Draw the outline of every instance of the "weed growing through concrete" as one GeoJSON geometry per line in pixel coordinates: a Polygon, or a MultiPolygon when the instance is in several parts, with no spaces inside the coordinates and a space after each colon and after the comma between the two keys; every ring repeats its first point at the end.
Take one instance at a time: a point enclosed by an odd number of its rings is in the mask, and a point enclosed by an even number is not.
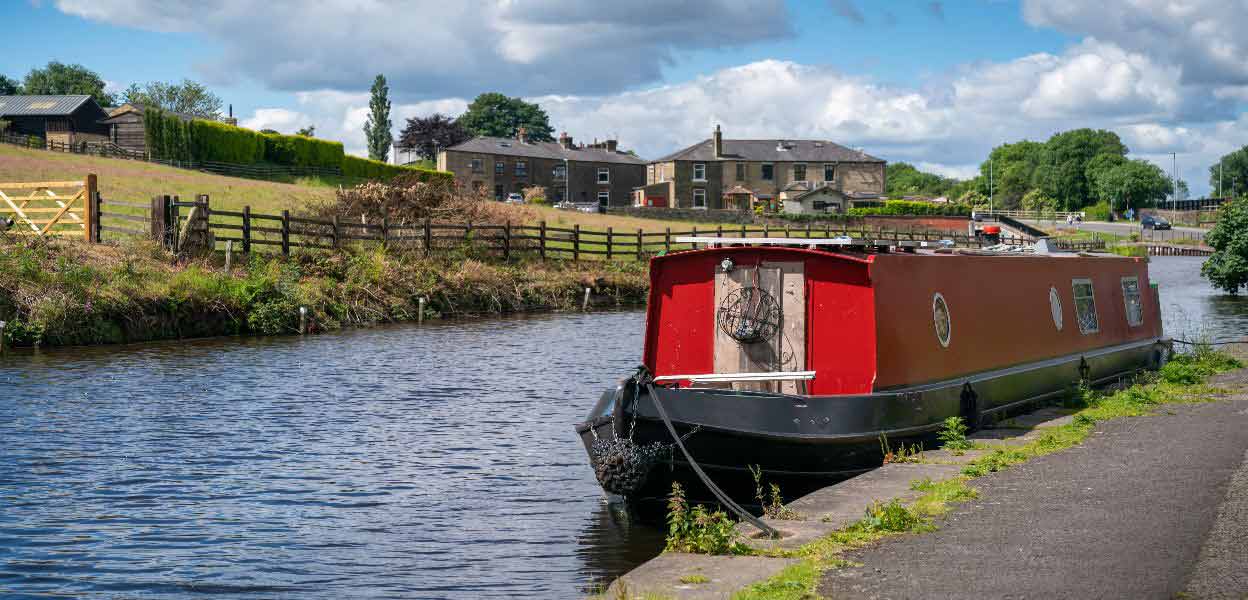
{"type": "Polygon", "coordinates": [[[673,482],[672,490],[669,496],[667,521],[669,526],[665,551],[707,554],[746,554],[752,551],[740,541],[740,535],[733,521],[721,510],[709,511],[701,505],[690,506],[679,483],[673,482]]]}
{"type": "Polygon", "coordinates": [[[679,577],[679,582],[683,584],[701,584],[710,582],[710,579],[704,575],[700,574],[690,574],[679,577]]]}
{"type": "Polygon", "coordinates": [[[930,517],[941,516],[948,512],[950,503],[958,503],[973,499],[978,497],[978,491],[967,485],[967,478],[960,477],[933,482],[929,477],[911,482],[911,490],[924,492],[912,505],[912,510],[920,515],[930,517]]]}
{"type": "Polygon", "coordinates": [[[885,434],[880,434],[879,440],[883,457],[883,464],[896,463],[913,463],[922,462],[919,456],[923,451],[923,446],[921,443],[908,446],[903,444],[895,450],[891,446],[885,434]]]}
{"type": "Polygon", "coordinates": [[[770,495],[765,495],[761,467],[754,465],[747,465],[753,477],[756,489],[755,496],[763,511],[765,517],[780,520],[804,520],[801,515],[784,504],[779,486],[774,483],[770,483],[770,495]]]}
{"type": "Polygon", "coordinates": [[[937,436],[944,448],[955,451],[972,449],[974,445],[966,436],[968,429],[962,418],[956,416],[952,416],[945,419],[937,436]]]}

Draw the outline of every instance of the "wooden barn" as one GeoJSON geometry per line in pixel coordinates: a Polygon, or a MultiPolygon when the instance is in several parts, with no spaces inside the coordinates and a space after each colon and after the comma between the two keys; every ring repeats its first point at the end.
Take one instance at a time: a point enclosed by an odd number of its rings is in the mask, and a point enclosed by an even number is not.
{"type": "Polygon", "coordinates": [[[92,142],[98,143],[108,140],[109,127],[100,122],[109,116],[90,95],[17,95],[13,96],[0,96],[0,119],[10,123],[5,131],[15,134],[37,136],[44,139],[50,144],[54,143],[68,145],[92,142]]]}
{"type": "MultiPolygon", "coordinates": [[[[117,146],[127,151],[134,152],[143,152],[147,151],[144,114],[145,106],[140,104],[127,103],[111,110],[108,114],[108,118],[100,122],[108,128],[109,139],[117,146]]],[[[165,115],[173,115],[187,121],[196,118],[190,115],[165,110],[165,115]]]]}

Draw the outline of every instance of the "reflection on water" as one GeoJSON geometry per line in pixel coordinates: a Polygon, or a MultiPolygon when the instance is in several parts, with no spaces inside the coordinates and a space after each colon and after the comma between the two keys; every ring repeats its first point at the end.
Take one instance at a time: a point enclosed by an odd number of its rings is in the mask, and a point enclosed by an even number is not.
{"type": "Polygon", "coordinates": [[[205,341],[57,351],[8,357],[0,368],[0,596],[17,592],[106,597],[141,595],[176,597],[212,592],[231,597],[575,597],[659,552],[663,534],[606,507],[571,424],[582,418],[602,389],[636,366],[643,323],[639,311],[585,315],[575,314],[352,331],[317,337],[205,341]]]}
{"type": "MultiPolygon", "coordinates": [[[[604,503],[571,424],[583,417],[601,390],[634,367],[640,352],[642,317],[640,311],[586,315],[572,314],[360,330],[307,338],[227,339],[16,354],[0,363],[0,596],[21,593],[82,597],[222,595],[228,597],[541,597],[575,597],[655,555],[662,547],[662,531],[604,503]]],[[[1248,336],[1248,303],[1219,296],[1198,276],[1200,258],[1160,257],[1151,262],[1152,279],[1159,284],[1168,332],[1179,337],[1205,332],[1217,338],[1248,336]]]]}
{"type": "Polygon", "coordinates": [[[1166,333],[1176,339],[1195,340],[1202,338],[1213,340],[1237,340],[1248,337],[1248,298],[1228,296],[1214,289],[1198,272],[1205,257],[1153,257],[1150,264],[1150,278],[1158,284],[1166,333]]]}

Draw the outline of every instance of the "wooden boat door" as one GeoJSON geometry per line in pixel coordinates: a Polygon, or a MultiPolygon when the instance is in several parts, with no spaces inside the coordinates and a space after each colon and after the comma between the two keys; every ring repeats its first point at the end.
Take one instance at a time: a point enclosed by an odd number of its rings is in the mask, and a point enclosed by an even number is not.
{"type": "MultiPolygon", "coordinates": [[[[740,265],[727,269],[716,267],[715,286],[716,320],[713,365],[716,374],[800,371],[805,369],[806,308],[804,266],[802,262],[764,262],[753,265],[740,265]]],[[[805,393],[804,382],[786,381],[774,382],[735,382],[733,389],[777,392],[794,394],[805,393]]]]}

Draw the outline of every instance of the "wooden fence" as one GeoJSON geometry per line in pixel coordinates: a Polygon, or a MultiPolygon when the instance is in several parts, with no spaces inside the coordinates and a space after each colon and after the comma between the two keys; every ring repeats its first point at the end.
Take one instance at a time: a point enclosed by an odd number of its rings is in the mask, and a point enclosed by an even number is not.
{"type": "Polygon", "coordinates": [[[89,175],[82,181],[0,183],[0,217],[4,222],[2,227],[12,233],[42,236],[81,236],[88,241],[98,241],[98,220],[97,203],[98,195],[95,175],[89,175]]]}
{"type": "MultiPolygon", "coordinates": [[[[641,260],[662,252],[694,248],[694,244],[677,242],[681,236],[817,238],[844,236],[877,240],[951,241],[954,245],[978,247],[984,245],[977,237],[922,229],[894,230],[826,224],[795,227],[717,225],[676,230],[669,228],[659,231],[584,228],[578,225],[560,227],[543,222],[536,224],[447,224],[429,220],[405,222],[338,217],[321,218],[253,212],[249,206],[234,211],[211,208],[207,196],[200,196],[193,202],[183,202],[175,196],[154,196],[144,215],[112,211],[111,205],[132,211],[145,205],[101,199],[101,220],[119,219],[146,224],[146,228],[104,225],[101,231],[135,236],[146,235],[162,240],[166,247],[181,251],[202,242],[219,251],[231,242],[235,250],[247,253],[265,251],[288,255],[299,249],[324,250],[369,243],[395,249],[428,253],[456,250],[469,250],[507,259],[522,255],[545,259],[552,258],[614,260],[641,260]],[[191,245],[185,236],[204,234],[191,245]]],[[[1018,244],[1024,240],[1007,236],[1001,241],[1018,244]]]]}

